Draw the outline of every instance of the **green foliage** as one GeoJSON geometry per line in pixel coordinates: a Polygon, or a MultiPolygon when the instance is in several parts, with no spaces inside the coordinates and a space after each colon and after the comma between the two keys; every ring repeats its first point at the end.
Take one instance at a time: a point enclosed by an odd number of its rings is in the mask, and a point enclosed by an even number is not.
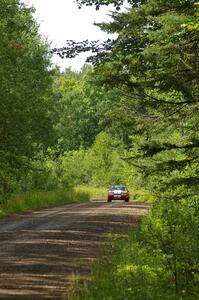
{"type": "Polygon", "coordinates": [[[19,184],[21,191],[28,191],[32,190],[45,191],[51,191],[55,189],[64,187],[65,188],[72,184],[69,182],[64,182],[65,186],[63,186],[62,181],[62,171],[60,159],[56,155],[55,151],[50,148],[49,147],[45,153],[41,151],[36,155],[34,159],[31,163],[31,167],[21,177],[19,184]]]}
{"type": "Polygon", "coordinates": [[[178,203],[171,200],[164,201],[160,204],[155,205],[150,216],[145,221],[143,225],[143,231],[147,238],[147,242],[150,248],[156,251],[160,251],[166,260],[166,266],[172,273],[173,280],[175,287],[176,294],[184,293],[184,296],[193,297],[197,298],[198,292],[198,263],[199,259],[198,255],[199,247],[198,241],[199,223],[194,204],[189,203],[185,200],[178,203]]]}
{"type": "Polygon", "coordinates": [[[87,151],[82,149],[78,149],[80,150],[66,151],[61,158],[62,177],[62,181],[65,186],[69,181],[72,185],[84,184],[88,183],[90,180],[90,169],[87,156],[88,156],[87,151]]]}
{"type": "Polygon", "coordinates": [[[57,155],[57,151],[50,148],[44,153],[40,151],[31,163],[31,168],[22,174],[19,183],[18,191],[28,191],[32,190],[43,191],[52,191],[58,188],[62,189],[69,188],[79,185],[89,185],[95,187],[105,187],[106,193],[108,187],[113,184],[119,183],[131,185],[133,181],[134,168],[131,166],[120,157],[126,153],[126,152],[120,139],[116,140],[113,136],[105,132],[101,132],[97,137],[93,145],[88,149],[81,148],[78,150],[65,151],[62,155],[57,155]]]}
{"type": "Polygon", "coordinates": [[[97,125],[93,119],[92,120],[91,111],[92,109],[90,101],[85,92],[85,82],[83,76],[83,74],[70,71],[71,70],[65,70],[65,72],[56,76],[54,80],[54,89],[58,91],[61,94],[59,110],[58,112],[59,116],[59,121],[56,126],[57,136],[58,134],[59,147],[60,151],[74,150],[78,150],[81,144],[87,146],[91,144],[96,131],[98,132],[97,125]]]}
{"type": "Polygon", "coordinates": [[[88,157],[91,165],[92,179],[93,183],[99,186],[107,186],[113,184],[118,184],[123,182],[122,174],[125,166],[125,163],[121,160],[118,149],[115,148],[118,146],[118,141],[114,140],[111,136],[104,132],[102,132],[97,136],[94,144],[90,150],[88,157]]]}
{"type": "Polygon", "coordinates": [[[93,144],[97,135],[102,131],[107,131],[123,140],[123,141],[128,147],[130,143],[128,136],[127,124],[132,124],[132,118],[129,111],[129,108],[124,105],[124,97],[121,93],[118,98],[118,91],[108,89],[105,87],[93,84],[94,78],[93,68],[86,66],[78,73],[67,69],[64,73],[54,75],[54,90],[59,96],[59,104],[57,108],[58,121],[55,127],[58,139],[58,150],[61,154],[65,151],[77,150],[81,147],[88,148],[93,144]],[[121,113],[123,115],[122,120],[120,117],[121,113]]]}
{"type": "Polygon", "coordinates": [[[129,183],[133,180],[129,178],[131,178],[132,172],[132,168],[120,157],[125,153],[124,147],[120,139],[116,140],[113,136],[105,132],[101,132],[100,134],[96,136],[95,142],[93,144],[90,148],[86,150],[81,148],[79,150],[67,151],[61,156],[59,165],[60,167],[60,177],[59,175],[60,182],[65,185],[68,183],[73,185],[77,185],[81,184],[85,185],[91,185],[99,187],[101,186],[106,188],[110,185],[118,183],[129,183]]]}

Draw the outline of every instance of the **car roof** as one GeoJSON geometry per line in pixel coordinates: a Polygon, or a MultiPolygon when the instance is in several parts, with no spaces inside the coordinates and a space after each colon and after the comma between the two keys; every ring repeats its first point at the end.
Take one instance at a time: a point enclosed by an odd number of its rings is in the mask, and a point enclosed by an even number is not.
{"type": "Polygon", "coordinates": [[[114,185],[110,187],[112,188],[110,189],[117,188],[126,188],[126,186],[122,185],[114,185]]]}
{"type": "Polygon", "coordinates": [[[123,185],[112,185],[112,187],[126,187],[123,185]]]}

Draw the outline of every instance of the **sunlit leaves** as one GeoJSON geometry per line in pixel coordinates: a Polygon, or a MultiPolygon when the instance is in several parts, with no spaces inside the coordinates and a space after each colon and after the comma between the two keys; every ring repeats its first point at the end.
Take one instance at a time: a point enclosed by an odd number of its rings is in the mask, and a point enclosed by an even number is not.
{"type": "Polygon", "coordinates": [[[94,5],[97,11],[100,7],[100,6],[112,4],[118,9],[120,8],[120,7],[124,2],[124,0],[75,0],[75,3],[76,1],[80,9],[82,6],[83,5],[90,6],[94,5]]]}

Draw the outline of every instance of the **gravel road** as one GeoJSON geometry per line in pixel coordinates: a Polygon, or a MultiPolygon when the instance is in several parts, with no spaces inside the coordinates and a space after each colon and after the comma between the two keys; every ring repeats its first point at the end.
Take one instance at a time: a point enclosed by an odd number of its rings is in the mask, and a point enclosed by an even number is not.
{"type": "Polygon", "coordinates": [[[79,278],[88,276],[91,265],[102,247],[110,242],[110,234],[125,234],[131,226],[135,226],[141,217],[147,213],[149,205],[143,203],[135,202],[125,203],[116,201],[111,203],[100,200],[86,203],[66,205],[12,216],[0,220],[0,299],[7,300],[15,299],[18,300],[36,300],[51,299],[56,300],[66,299],[74,282],[79,278]]]}

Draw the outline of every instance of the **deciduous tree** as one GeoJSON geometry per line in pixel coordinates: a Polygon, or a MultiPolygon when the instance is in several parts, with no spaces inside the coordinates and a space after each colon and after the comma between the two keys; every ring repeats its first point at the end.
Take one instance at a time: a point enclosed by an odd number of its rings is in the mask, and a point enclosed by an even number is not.
{"type": "Polygon", "coordinates": [[[49,144],[52,137],[52,122],[50,114],[50,108],[49,99],[51,82],[49,68],[49,61],[48,46],[42,39],[38,32],[38,27],[32,16],[32,9],[26,7],[17,0],[8,0],[6,1],[0,0],[0,33],[1,37],[0,42],[0,80],[1,84],[0,89],[0,178],[0,194],[4,195],[11,191],[11,187],[15,181],[19,179],[22,169],[27,168],[31,159],[40,146],[45,147],[49,144]]]}

